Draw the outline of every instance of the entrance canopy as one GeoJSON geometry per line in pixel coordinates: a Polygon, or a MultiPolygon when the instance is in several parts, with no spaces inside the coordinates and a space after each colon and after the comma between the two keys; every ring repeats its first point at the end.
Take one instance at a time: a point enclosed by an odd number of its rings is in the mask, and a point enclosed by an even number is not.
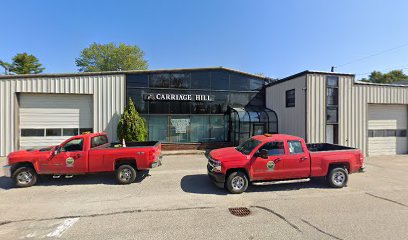
{"type": "Polygon", "coordinates": [[[247,107],[245,108],[230,108],[230,134],[231,140],[234,146],[238,145],[247,139],[253,136],[268,133],[278,133],[278,122],[277,115],[274,111],[267,108],[261,107],[253,107],[249,108],[247,107]]]}

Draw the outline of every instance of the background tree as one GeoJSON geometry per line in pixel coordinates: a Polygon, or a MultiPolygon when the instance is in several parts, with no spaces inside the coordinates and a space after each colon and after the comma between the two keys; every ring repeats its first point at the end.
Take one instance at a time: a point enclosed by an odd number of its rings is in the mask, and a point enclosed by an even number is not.
{"type": "Polygon", "coordinates": [[[405,75],[402,70],[393,70],[389,72],[384,74],[378,71],[374,71],[370,74],[368,80],[367,78],[363,78],[361,81],[376,83],[392,83],[396,81],[404,80],[408,80],[408,75],[405,75]]]}
{"type": "Polygon", "coordinates": [[[11,63],[5,62],[1,60],[0,61],[0,67],[1,65],[4,69],[4,74],[6,75],[10,74],[10,71],[11,63]]]}
{"type": "Polygon", "coordinates": [[[12,62],[10,68],[9,67],[10,72],[17,74],[37,74],[43,72],[44,68],[42,66],[39,62],[38,58],[33,55],[30,55],[26,53],[18,53],[12,60],[12,62]]]}
{"type": "Polygon", "coordinates": [[[75,60],[77,66],[80,72],[90,72],[109,71],[132,70],[146,70],[148,67],[148,62],[144,58],[144,53],[138,46],[134,45],[127,45],[121,42],[118,47],[114,43],[102,44],[93,43],[87,48],[81,51],[80,57],[75,60]]]}
{"type": "Polygon", "coordinates": [[[122,114],[117,127],[117,135],[120,141],[123,139],[128,142],[145,141],[147,138],[147,131],[144,119],[140,117],[134,105],[133,101],[129,98],[129,104],[125,109],[123,114],[122,114]]]}

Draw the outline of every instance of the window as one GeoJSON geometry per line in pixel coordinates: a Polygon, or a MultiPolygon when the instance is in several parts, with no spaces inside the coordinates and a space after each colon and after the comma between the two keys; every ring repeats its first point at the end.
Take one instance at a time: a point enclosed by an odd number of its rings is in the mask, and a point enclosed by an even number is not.
{"type": "Polygon", "coordinates": [[[181,88],[185,89],[190,88],[190,73],[172,73],[174,74],[170,74],[170,88],[181,88]]]}
{"type": "Polygon", "coordinates": [[[39,137],[39,136],[43,137],[44,135],[44,129],[21,129],[21,136],[24,137],[39,137]]]}
{"type": "Polygon", "coordinates": [[[46,136],[60,136],[62,135],[62,131],[61,128],[57,128],[55,129],[46,129],[46,136]]]}
{"type": "Polygon", "coordinates": [[[246,141],[245,141],[238,146],[236,147],[236,151],[237,150],[242,153],[242,154],[247,155],[253,151],[261,142],[252,138],[246,141]]]}
{"type": "Polygon", "coordinates": [[[103,135],[104,136],[97,136],[92,138],[91,141],[91,148],[94,148],[105,144],[109,142],[108,141],[107,137],[103,135]]]}
{"type": "Polygon", "coordinates": [[[78,128],[64,128],[63,131],[63,136],[74,136],[78,135],[78,128]]]}
{"type": "Polygon", "coordinates": [[[301,142],[299,141],[288,141],[288,145],[290,154],[299,154],[304,153],[301,142]]]}
{"type": "Polygon", "coordinates": [[[167,142],[168,141],[167,136],[168,138],[168,117],[166,116],[149,116],[148,125],[149,138],[150,140],[161,141],[167,142]]]}
{"type": "Polygon", "coordinates": [[[337,107],[328,107],[327,110],[326,115],[327,113],[326,122],[329,123],[337,123],[338,121],[337,107]]]}
{"type": "Polygon", "coordinates": [[[148,75],[146,74],[128,74],[127,76],[126,74],[127,86],[128,87],[132,88],[135,87],[148,87],[148,75]]]}
{"type": "Polygon", "coordinates": [[[327,87],[338,87],[338,77],[336,76],[327,76],[327,87]]]}
{"type": "Polygon", "coordinates": [[[79,139],[74,139],[68,142],[61,148],[61,152],[69,152],[78,151],[82,151],[83,147],[83,138],[77,138],[79,139]]]}
{"type": "Polygon", "coordinates": [[[338,142],[338,125],[336,124],[329,124],[331,125],[326,125],[326,143],[337,144],[338,142]]]}
{"type": "Polygon", "coordinates": [[[401,129],[394,130],[390,129],[377,129],[375,130],[368,130],[368,137],[406,137],[407,135],[407,130],[401,129]]]}
{"type": "Polygon", "coordinates": [[[286,91],[286,107],[295,107],[295,89],[290,90],[286,91]]]}
{"type": "Polygon", "coordinates": [[[211,75],[211,88],[214,90],[229,90],[229,75],[227,72],[221,71],[213,71],[211,75]]]}
{"type": "Polygon", "coordinates": [[[284,147],[284,143],[282,142],[269,142],[262,146],[260,149],[261,150],[265,149],[268,150],[268,156],[284,155],[285,153],[284,147]]]}
{"type": "Polygon", "coordinates": [[[230,74],[230,79],[231,77],[230,84],[230,89],[233,90],[242,91],[246,91],[250,90],[249,87],[249,78],[246,77],[246,76],[239,74],[230,74]]]}
{"type": "Polygon", "coordinates": [[[191,89],[209,89],[211,88],[210,84],[211,84],[210,72],[203,72],[200,71],[196,72],[192,72],[191,75],[191,89]]]}
{"type": "Polygon", "coordinates": [[[149,87],[167,88],[169,88],[170,84],[170,74],[166,73],[162,73],[164,74],[151,74],[150,76],[149,83],[149,87]]]}
{"type": "Polygon", "coordinates": [[[327,91],[327,105],[331,106],[333,105],[337,106],[338,104],[338,88],[328,88],[327,91]]]}

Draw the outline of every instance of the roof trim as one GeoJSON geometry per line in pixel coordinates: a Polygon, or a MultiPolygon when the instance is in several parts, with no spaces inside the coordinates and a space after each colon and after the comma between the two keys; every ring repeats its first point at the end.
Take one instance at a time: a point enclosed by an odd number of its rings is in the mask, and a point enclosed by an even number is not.
{"type": "Polygon", "coordinates": [[[332,72],[318,71],[307,70],[294,74],[279,80],[271,83],[265,86],[268,87],[274,85],[291,80],[304,75],[311,74],[316,74],[329,75],[346,76],[350,76],[355,77],[355,74],[347,73],[332,72]]]}
{"type": "Polygon", "coordinates": [[[354,84],[363,85],[373,86],[377,86],[394,87],[403,87],[407,88],[408,86],[408,85],[398,84],[391,84],[379,83],[375,83],[359,81],[355,81],[354,84]]]}
{"type": "Polygon", "coordinates": [[[267,77],[265,77],[237,70],[220,66],[218,67],[214,67],[192,68],[180,68],[168,69],[146,70],[136,70],[116,71],[94,72],[90,72],[68,73],[44,74],[31,74],[9,75],[0,75],[0,80],[5,79],[28,78],[39,78],[60,77],[83,76],[108,75],[119,75],[139,73],[159,73],[164,72],[187,71],[211,70],[223,70],[228,71],[253,77],[267,81],[271,81],[274,79],[267,77]]]}

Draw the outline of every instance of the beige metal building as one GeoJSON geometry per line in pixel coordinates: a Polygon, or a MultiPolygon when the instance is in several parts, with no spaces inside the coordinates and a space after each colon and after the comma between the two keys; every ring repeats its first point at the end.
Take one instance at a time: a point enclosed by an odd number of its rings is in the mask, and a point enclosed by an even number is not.
{"type": "Polygon", "coordinates": [[[63,74],[55,75],[51,74],[37,76],[33,75],[5,76],[0,79],[0,156],[4,156],[14,150],[36,146],[56,145],[71,136],[76,135],[81,132],[90,130],[97,131],[106,131],[110,138],[115,139],[117,122],[125,106],[125,75],[116,73],[92,74],[82,73],[84,74],[63,74]]]}
{"type": "Polygon", "coordinates": [[[404,154],[408,153],[407,131],[408,101],[408,86],[385,84],[373,84],[361,82],[356,82],[354,74],[347,74],[327,72],[305,71],[271,84],[266,88],[266,106],[277,113],[279,120],[279,132],[301,136],[305,138],[307,142],[328,142],[360,148],[367,155],[381,155],[404,154]]]}

